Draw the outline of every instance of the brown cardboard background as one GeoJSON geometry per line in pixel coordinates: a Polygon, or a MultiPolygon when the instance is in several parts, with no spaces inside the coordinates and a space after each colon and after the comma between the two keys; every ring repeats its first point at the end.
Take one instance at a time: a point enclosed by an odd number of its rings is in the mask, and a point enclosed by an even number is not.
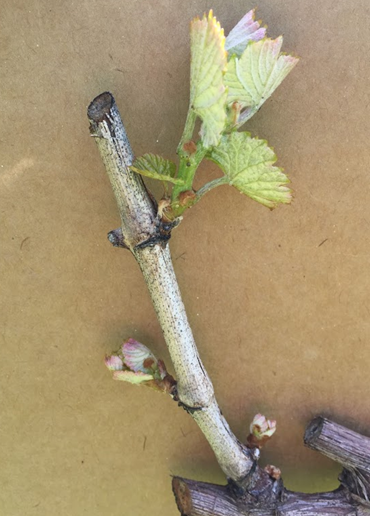
{"type": "MultiPolygon", "coordinates": [[[[227,32],[256,3],[248,1],[67,1],[3,0],[1,27],[2,105],[0,183],[1,235],[1,339],[0,514],[8,516],[61,515],[175,515],[176,511],[170,487],[170,473],[221,483],[223,479],[212,453],[193,421],[166,397],[112,381],[102,362],[105,353],[117,348],[122,339],[132,336],[146,343],[169,363],[167,352],[139,270],[129,254],[110,247],[105,234],[119,224],[115,202],[93,141],[89,138],[86,107],[95,95],[109,89],[115,96],[136,154],[155,151],[173,159],[187,110],[189,66],[188,24],[192,17],[212,7],[227,32]]],[[[370,209],[369,204],[369,2],[365,1],[258,1],[258,17],[269,25],[269,36],[284,35],[284,50],[299,54],[302,61],[247,127],[253,134],[268,139],[291,178],[295,193],[295,204],[270,212],[227,187],[211,192],[200,205],[190,211],[172,240],[171,248],[178,277],[201,355],[214,383],[220,406],[239,439],[244,437],[252,416],[259,410],[278,420],[277,436],[263,453],[263,461],[281,466],[287,487],[310,491],[335,488],[338,468],[325,458],[303,448],[302,437],[306,423],[315,414],[322,413],[370,435],[369,366],[370,209]]],[[[200,182],[217,173],[212,166],[203,167],[200,182]]]]}

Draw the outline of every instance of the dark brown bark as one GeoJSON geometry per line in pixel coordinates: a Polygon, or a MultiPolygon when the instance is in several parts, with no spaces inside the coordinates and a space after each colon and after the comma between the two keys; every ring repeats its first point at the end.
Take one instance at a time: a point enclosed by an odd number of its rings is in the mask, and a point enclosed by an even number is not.
{"type": "Polygon", "coordinates": [[[175,477],[172,483],[173,490],[179,511],[184,516],[296,516],[300,515],[311,516],[319,515],[324,516],[357,516],[370,514],[370,510],[360,507],[357,501],[351,499],[346,489],[340,488],[332,492],[315,494],[299,493],[283,490],[281,499],[272,504],[262,504],[256,501],[248,500],[243,497],[236,498],[230,490],[229,486],[221,486],[175,477]]]}
{"type": "Polygon", "coordinates": [[[179,510],[183,516],[296,516],[300,515],[311,516],[317,515],[322,516],[336,515],[341,516],[370,516],[369,494],[370,490],[370,476],[369,472],[370,456],[370,439],[322,417],[314,419],[308,426],[305,435],[305,444],[311,448],[321,452],[345,466],[340,478],[341,486],[333,492],[311,494],[297,493],[284,489],[281,481],[264,482],[266,472],[258,467],[250,478],[248,490],[242,494],[234,489],[232,484],[221,486],[175,477],[172,483],[173,490],[179,510]]]}

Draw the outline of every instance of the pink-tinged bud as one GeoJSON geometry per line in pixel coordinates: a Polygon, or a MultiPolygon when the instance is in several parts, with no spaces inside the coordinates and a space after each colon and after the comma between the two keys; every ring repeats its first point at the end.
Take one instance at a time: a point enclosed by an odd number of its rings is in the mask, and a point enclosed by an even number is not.
{"type": "Polygon", "coordinates": [[[152,353],[146,346],[131,338],[127,342],[123,344],[122,349],[123,361],[126,367],[135,372],[141,371],[141,372],[149,374],[158,368],[157,359],[152,353]]]}
{"type": "Polygon", "coordinates": [[[105,359],[105,364],[109,370],[114,371],[121,371],[123,368],[123,363],[122,359],[118,356],[117,355],[113,355],[111,356],[107,356],[105,359]]]}
{"type": "Polygon", "coordinates": [[[276,429],[276,420],[267,420],[262,414],[257,414],[254,418],[250,427],[250,433],[254,435],[258,439],[262,439],[267,436],[267,437],[271,437],[275,433],[276,429]]]}
{"type": "Polygon", "coordinates": [[[254,433],[253,431],[256,426],[260,428],[266,423],[266,418],[262,414],[258,414],[256,415],[255,415],[252,422],[250,426],[250,432],[253,433],[254,433]]]}
{"type": "Polygon", "coordinates": [[[261,414],[257,414],[254,418],[250,426],[250,433],[247,438],[247,446],[252,448],[256,447],[261,448],[271,437],[275,433],[276,429],[276,420],[267,420],[266,417],[261,414]]]}
{"type": "Polygon", "coordinates": [[[105,364],[113,373],[113,379],[128,382],[134,384],[141,384],[155,389],[159,391],[171,394],[176,385],[176,381],[167,371],[164,362],[156,359],[152,352],[144,345],[131,338],[124,343],[119,351],[115,355],[105,357],[105,364]]]}

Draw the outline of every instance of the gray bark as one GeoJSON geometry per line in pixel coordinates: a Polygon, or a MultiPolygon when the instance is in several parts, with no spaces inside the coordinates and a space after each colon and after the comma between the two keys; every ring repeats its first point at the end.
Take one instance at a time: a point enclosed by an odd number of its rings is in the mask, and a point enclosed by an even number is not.
{"type": "Polygon", "coordinates": [[[134,157],[118,110],[112,95],[107,92],[96,97],[88,108],[88,117],[90,121],[90,131],[96,142],[108,174],[117,202],[123,228],[111,232],[109,238],[113,245],[130,249],[141,269],[168,346],[176,375],[179,401],[195,420],[210,444],[224,473],[236,482],[242,482],[249,472],[254,462],[253,455],[246,447],[239,442],[230,429],[218,406],[214,393],[213,386],[201,361],[185,311],[172,263],[169,248],[163,235],[164,225],[157,215],[155,203],[146,188],[140,176],[129,169],[134,157]]]}
{"type": "Polygon", "coordinates": [[[305,433],[304,440],[307,447],[322,453],[331,459],[350,469],[354,468],[362,470],[370,474],[370,438],[359,434],[347,428],[322,417],[317,417],[308,426],[305,433]]]}

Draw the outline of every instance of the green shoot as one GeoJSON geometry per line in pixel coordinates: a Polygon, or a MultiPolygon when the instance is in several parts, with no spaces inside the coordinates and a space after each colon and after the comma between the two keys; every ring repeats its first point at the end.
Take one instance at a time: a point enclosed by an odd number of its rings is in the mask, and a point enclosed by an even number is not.
{"type": "Polygon", "coordinates": [[[162,181],[164,192],[160,216],[165,220],[172,221],[181,216],[184,211],[200,200],[205,193],[222,184],[229,184],[258,202],[270,208],[275,208],[279,203],[291,203],[291,193],[287,185],[289,180],[282,170],[274,165],[276,157],[266,141],[251,137],[250,133],[237,131],[241,126],[255,114],[298,62],[298,58],[280,53],[283,40],[282,35],[273,41],[265,36],[266,30],[254,18],[254,9],[246,14],[225,39],[223,30],[211,11],[201,18],[197,17],[191,23],[190,35],[191,45],[190,100],[184,131],[177,149],[179,165],[152,154],[147,154],[137,159],[131,169],[141,175],[162,181]],[[224,175],[206,184],[196,192],[193,188],[194,177],[203,159],[211,160],[218,164],[224,175]],[[202,123],[199,135],[194,136],[195,126],[198,117],[202,123]]]}

